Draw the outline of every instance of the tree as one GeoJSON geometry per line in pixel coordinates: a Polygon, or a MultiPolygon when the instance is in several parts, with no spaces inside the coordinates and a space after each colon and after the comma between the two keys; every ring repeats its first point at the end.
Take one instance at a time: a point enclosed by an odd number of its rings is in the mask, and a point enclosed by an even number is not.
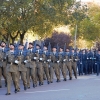
{"type": "Polygon", "coordinates": [[[80,30],[79,30],[81,34],[79,35],[83,36],[83,38],[91,42],[98,40],[99,37],[100,39],[100,27],[99,29],[100,25],[100,7],[97,5],[96,5],[92,4],[94,5],[89,5],[88,16],[88,18],[85,18],[82,22],[81,20],[80,26],[80,30]]]}
{"type": "MultiPolygon", "coordinates": [[[[55,27],[59,26],[64,25],[72,24],[71,18],[76,19],[73,17],[75,12],[76,11],[74,6],[76,6],[75,0],[1,0],[0,3],[0,27],[1,33],[3,37],[7,37],[6,36],[11,38],[12,42],[18,37],[20,37],[20,40],[22,44],[23,42],[24,36],[28,30],[33,30],[34,34],[38,34],[40,38],[40,39],[44,39],[44,38],[49,36],[51,35],[54,28],[55,27]],[[3,31],[5,31],[5,34],[2,34],[3,31]],[[73,10],[72,14],[70,11],[72,11],[73,10]]],[[[83,13],[79,15],[81,16],[83,13]]],[[[80,11],[79,9],[77,12],[77,14],[79,10],[80,11]]]]}
{"type": "Polygon", "coordinates": [[[54,31],[51,37],[52,38],[47,38],[43,41],[45,41],[45,45],[48,46],[50,42],[52,47],[57,46],[57,44],[61,47],[63,48],[65,43],[66,43],[66,47],[69,48],[71,43],[72,43],[71,36],[64,33],[63,32],[59,33],[55,31],[55,33],[54,31]]]}

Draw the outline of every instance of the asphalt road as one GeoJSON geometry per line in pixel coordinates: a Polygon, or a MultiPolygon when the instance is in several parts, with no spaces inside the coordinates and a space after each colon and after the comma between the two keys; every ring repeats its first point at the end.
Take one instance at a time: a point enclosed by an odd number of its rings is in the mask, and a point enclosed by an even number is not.
{"type": "Polygon", "coordinates": [[[78,79],[68,80],[65,82],[64,83],[63,78],[61,78],[61,82],[60,83],[56,83],[56,79],[54,79],[54,82],[49,85],[44,80],[44,85],[42,86],[38,86],[37,88],[33,88],[31,83],[31,88],[26,91],[24,91],[22,83],[22,81],[20,82],[21,86],[19,87],[21,87],[21,91],[20,92],[16,94],[14,92],[14,88],[12,83],[11,92],[12,92],[10,96],[6,96],[5,94],[6,92],[6,88],[4,86],[4,81],[2,81],[3,85],[3,88],[0,89],[0,100],[100,100],[100,76],[92,75],[88,75],[86,76],[78,76],[78,79]]]}

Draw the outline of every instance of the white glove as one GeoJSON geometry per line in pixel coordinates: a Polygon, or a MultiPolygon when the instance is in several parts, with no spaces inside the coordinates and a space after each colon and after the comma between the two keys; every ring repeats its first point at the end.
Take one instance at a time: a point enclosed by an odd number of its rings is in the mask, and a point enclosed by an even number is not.
{"type": "Polygon", "coordinates": [[[77,59],[74,60],[77,61],[77,59]]]}
{"type": "Polygon", "coordinates": [[[46,60],[49,62],[52,60],[50,59],[46,60]]]}
{"type": "Polygon", "coordinates": [[[66,60],[67,59],[62,60],[65,62],[66,60]]]}
{"type": "Polygon", "coordinates": [[[82,62],[79,63],[82,64],[82,62]]]}
{"type": "Polygon", "coordinates": [[[40,58],[41,62],[43,59],[44,58],[40,58]]]}
{"type": "Polygon", "coordinates": [[[88,57],[87,59],[89,59],[88,57]]]}
{"type": "Polygon", "coordinates": [[[27,60],[25,60],[24,63],[27,63],[27,60]]]}
{"type": "Polygon", "coordinates": [[[94,64],[97,65],[97,63],[94,64]]]}
{"type": "Polygon", "coordinates": [[[34,60],[38,59],[36,58],[38,57],[34,57],[34,60]]]}
{"type": "Polygon", "coordinates": [[[50,65],[47,66],[50,68],[50,65]]]}
{"type": "Polygon", "coordinates": [[[61,62],[59,61],[58,59],[57,63],[61,62]]]}
{"type": "Polygon", "coordinates": [[[20,62],[17,60],[15,60],[15,63],[18,64],[20,62]]]}
{"type": "Polygon", "coordinates": [[[68,60],[71,61],[71,59],[68,60]]]}

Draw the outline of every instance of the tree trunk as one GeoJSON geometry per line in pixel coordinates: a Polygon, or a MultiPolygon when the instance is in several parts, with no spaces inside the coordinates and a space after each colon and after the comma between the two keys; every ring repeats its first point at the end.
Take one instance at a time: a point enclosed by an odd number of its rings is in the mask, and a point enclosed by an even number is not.
{"type": "Polygon", "coordinates": [[[19,33],[19,32],[18,30],[15,36],[14,37],[11,33],[10,36],[10,37],[12,41],[13,44],[14,42],[17,37],[19,33]]]}
{"type": "Polygon", "coordinates": [[[21,32],[20,35],[20,43],[23,44],[23,42],[26,31],[24,30],[21,35],[21,32]]]}

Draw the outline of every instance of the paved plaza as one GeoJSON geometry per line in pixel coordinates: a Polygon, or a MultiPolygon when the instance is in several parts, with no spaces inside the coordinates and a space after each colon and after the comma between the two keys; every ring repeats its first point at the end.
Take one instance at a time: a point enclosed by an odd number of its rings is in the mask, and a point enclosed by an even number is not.
{"type": "MultiPolygon", "coordinates": [[[[0,89],[0,100],[100,100],[100,76],[92,75],[88,75],[86,76],[79,76],[77,80],[73,78],[73,80],[72,81],[68,80],[65,82],[64,83],[63,78],[61,78],[61,82],[60,83],[56,83],[56,79],[54,79],[53,83],[49,85],[48,85],[45,80],[43,86],[38,86],[37,88],[33,88],[31,83],[31,88],[26,91],[24,91],[22,83],[22,81],[20,82],[21,86],[19,87],[21,87],[21,91],[20,92],[16,94],[14,92],[14,88],[12,84],[12,92],[10,96],[3,95],[6,93],[6,89],[3,85],[3,88],[0,89]]],[[[5,82],[3,81],[2,81],[3,83],[5,82]]]]}

